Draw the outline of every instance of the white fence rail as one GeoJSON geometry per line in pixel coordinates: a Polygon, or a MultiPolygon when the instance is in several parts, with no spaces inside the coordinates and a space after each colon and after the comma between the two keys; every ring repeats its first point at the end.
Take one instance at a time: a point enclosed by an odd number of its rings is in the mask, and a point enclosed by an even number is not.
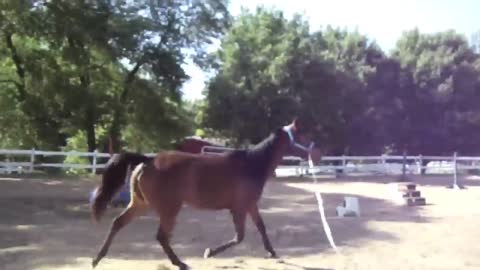
{"type": "MultiPolygon", "coordinates": [[[[45,151],[32,149],[30,150],[20,150],[0,149],[0,160],[4,159],[0,163],[0,173],[5,173],[9,174],[13,172],[21,173],[24,172],[32,172],[37,168],[52,168],[75,169],[89,169],[94,175],[97,170],[105,167],[106,163],[98,163],[98,158],[104,158],[108,159],[111,155],[108,153],[100,153],[96,151],[92,152],[87,152],[69,151],[65,152],[61,151],[45,151]],[[70,156],[91,158],[92,162],[88,164],[77,164],[65,162],[59,163],[37,162],[39,156],[44,157],[62,156],[66,158],[70,156]],[[12,159],[28,159],[29,161],[24,161],[20,162],[14,161],[9,161],[12,159]]],[[[156,155],[153,153],[148,153],[147,156],[151,156],[156,155]]]]}
{"type": "MultiPolygon", "coordinates": [[[[310,173],[335,173],[340,170],[345,174],[363,173],[372,174],[419,174],[422,169],[427,173],[432,173],[455,174],[460,170],[480,169],[480,157],[462,157],[455,154],[451,156],[406,156],[396,155],[366,156],[324,156],[320,162],[316,164],[313,170],[309,169],[306,161],[298,157],[289,156],[284,158],[290,165],[281,165],[277,167],[277,175],[283,175],[287,174],[300,175],[310,171],[310,173]]],[[[49,168],[74,169],[86,169],[95,174],[97,170],[105,167],[105,163],[100,163],[99,159],[107,160],[111,155],[108,153],[68,151],[69,152],[56,151],[20,150],[0,149],[0,173],[25,172],[32,172],[36,169],[49,168]],[[65,162],[66,158],[71,156],[89,158],[92,160],[87,164],[73,164],[69,162],[65,162]],[[59,163],[47,162],[40,162],[39,156],[44,160],[54,156],[59,157],[63,157],[63,162],[59,163]]],[[[228,148],[207,146],[202,149],[202,154],[220,154],[224,152],[234,150],[233,148],[228,148]]],[[[156,153],[147,153],[148,156],[154,156],[156,153]]]]}

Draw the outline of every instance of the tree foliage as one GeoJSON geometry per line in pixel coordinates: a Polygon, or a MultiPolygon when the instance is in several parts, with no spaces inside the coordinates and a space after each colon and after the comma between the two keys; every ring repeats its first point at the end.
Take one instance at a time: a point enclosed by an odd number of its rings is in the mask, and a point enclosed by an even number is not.
{"type": "Polygon", "coordinates": [[[393,50],[387,53],[361,33],[328,27],[312,32],[307,21],[300,14],[287,19],[279,10],[258,7],[255,11],[245,10],[233,21],[227,13],[227,0],[184,1],[87,1],[83,0],[21,1],[6,0],[0,3],[0,147],[57,149],[61,147],[106,151],[111,140],[116,150],[125,149],[147,151],[168,147],[172,141],[191,134],[228,138],[236,145],[260,142],[273,128],[287,123],[295,114],[307,118],[317,144],[330,154],[374,154],[407,151],[412,154],[451,154],[454,150],[466,154],[477,154],[480,149],[472,138],[480,136],[480,68],[479,33],[469,39],[453,31],[425,34],[416,29],[403,33],[393,50]],[[215,73],[205,88],[206,98],[198,103],[184,102],[180,89],[188,78],[182,66],[187,58],[215,73]],[[221,40],[220,48],[210,55],[207,49],[215,38],[221,40]]]}
{"type": "Polygon", "coordinates": [[[309,118],[316,135],[315,140],[332,154],[372,154],[407,151],[416,154],[450,154],[454,151],[465,153],[477,153],[480,149],[471,138],[476,136],[480,130],[480,111],[476,105],[480,102],[480,55],[474,44],[469,44],[465,37],[452,31],[430,34],[422,34],[416,29],[403,33],[392,53],[387,54],[362,34],[329,27],[319,31],[311,32],[308,24],[299,15],[287,20],[280,11],[259,8],[252,12],[245,11],[235,20],[223,39],[220,48],[213,57],[217,73],[207,85],[207,92],[204,125],[219,131],[226,136],[236,138],[238,143],[254,143],[265,137],[272,128],[293,115],[302,115],[309,118]]]}
{"type": "Polygon", "coordinates": [[[186,57],[192,57],[199,63],[205,58],[205,49],[213,38],[218,38],[229,24],[229,17],[224,0],[196,1],[65,1],[61,0],[45,1],[6,1],[0,2],[0,101],[1,105],[0,132],[3,147],[38,147],[52,149],[66,145],[69,137],[85,136],[86,150],[105,150],[107,143],[111,138],[117,151],[121,146],[154,152],[157,147],[164,147],[174,138],[191,132],[189,125],[190,120],[182,105],[180,88],[188,78],[182,66],[186,57]]]}

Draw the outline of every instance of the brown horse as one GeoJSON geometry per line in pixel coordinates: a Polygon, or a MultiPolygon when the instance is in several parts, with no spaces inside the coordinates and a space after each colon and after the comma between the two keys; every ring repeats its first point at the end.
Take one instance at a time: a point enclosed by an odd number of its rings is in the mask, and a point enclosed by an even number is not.
{"type": "Polygon", "coordinates": [[[175,151],[167,151],[158,153],[155,158],[151,159],[135,154],[122,155],[113,162],[109,162],[97,196],[92,206],[92,215],[95,221],[99,220],[107,205],[115,193],[123,184],[128,166],[139,164],[132,172],[131,181],[131,199],[129,204],[123,212],[114,219],[107,237],[92,264],[94,268],[106,254],[114,237],[119,230],[148,209],[152,209],[159,215],[160,223],[156,237],[170,261],[181,269],[187,269],[187,265],[180,260],[171,248],[169,242],[176,218],[183,204],[185,203],[196,208],[217,210],[222,209],[230,210],[235,228],[236,234],[233,239],[214,248],[205,250],[204,257],[211,257],[241,242],[244,237],[246,216],[249,214],[261,235],[264,247],[272,258],[277,256],[266,233],[266,228],[258,208],[257,203],[261,197],[266,180],[270,177],[286,152],[300,133],[300,126],[296,120],[288,126],[278,129],[266,139],[249,150],[238,150],[221,155],[204,155],[187,153],[175,151]]]}

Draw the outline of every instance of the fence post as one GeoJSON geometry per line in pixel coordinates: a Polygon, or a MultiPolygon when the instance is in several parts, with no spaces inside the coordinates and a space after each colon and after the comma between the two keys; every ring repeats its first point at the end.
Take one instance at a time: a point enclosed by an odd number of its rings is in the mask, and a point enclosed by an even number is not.
{"type": "Polygon", "coordinates": [[[454,152],[453,159],[453,183],[452,187],[455,189],[457,186],[458,188],[457,181],[457,152],[454,152]]]}
{"type": "Polygon", "coordinates": [[[7,162],[6,166],[7,170],[7,174],[11,174],[12,172],[11,166],[10,163],[10,156],[8,153],[6,156],[6,162],[7,162]]]}
{"type": "Polygon", "coordinates": [[[384,154],[382,154],[381,157],[382,168],[383,174],[387,174],[386,158],[386,155],[384,154]]]}
{"type": "MultiPolygon", "coordinates": [[[[341,173],[342,175],[346,175],[346,156],[344,155],[342,155],[342,169],[341,173]]],[[[338,170],[337,171],[338,173],[338,170]]]]}
{"type": "Polygon", "coordinates": [[[464,189],[466,187],[462,187],[464,186],[458,184],[458,178],[457,180],[458,175],[457,162],[457,152],[454,152],[453,159],[453,184],[447,187],[458,190],[460,189],[464,189]]]}
{"type": "Polygon", "coordinates": [[[96,172],[97,158],[97,149],[95,149],[93,153],[92,166],[92,174],[94,174],[95,176],[96,172]]]}
{"type": "MultiPolygon", "coordinates": [[[[302,161],[299,162],[301,163],[299,163],[302,174],[302,178],[304,174],[305,175],[309,175],[311,173],[313,174],[313,167],[311,172],[310,171],[310,167],[308,162],[306,163],[302,161]]],[[[315,167],[315,164],[314,165],[315,167]]]]}
{"type": "Polygon", "coordinates": [[[419,169],[418,173],[419,175],[423,175],[426,174],[426,168],[423,168],[423,159],[422,155],[419,155],[418,159],[419,161],[419,169]]]}
{"type": "Polygon", "coordinates": [[[35,160],[35,148],[33,148],[31,149],[30,160],[30,165],[29,172],[32,173],[33,173],[35,160]]]}
{"type": "Polygon", "coordinates": [[[400,181],[403,182],[407,181],[406,170],[407,155],[405,150],[403,151],[402,168],[402,174],[400,178],[400,181]]]}

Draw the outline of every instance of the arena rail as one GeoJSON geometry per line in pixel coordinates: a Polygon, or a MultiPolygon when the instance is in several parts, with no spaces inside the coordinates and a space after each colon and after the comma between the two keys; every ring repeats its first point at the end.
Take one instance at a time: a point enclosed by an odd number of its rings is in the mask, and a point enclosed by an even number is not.
{"type": "MultiPolygon", "coordinates": [[[[52,168],[75,169],[89,169],[94,175],[98,169],[101,169],[105,167],[106,163],[98,163],[98,158],[110,158],[110,153],[101,153],[97,151],[91,152],[67,151],[46,151],[33,149],[29,150],[22,150],[0,149],[0,157],[3,156],[4,160],[0,162],[0,173],[5,173],[9,174],[14,172],[19,173],[27,172],[31,173],[37,168],[52,168]],[[45,157],[60,156],[67,157],[71,156],[76,157],[82,157],[91,158],[91,163],[87,164],[61,163],[37,162],[37,156],[45,157]],[[10,160],[13,159],[27,159],[30,161],[23,161],[19,162],[10,160]]],[[[156,153],[147,153],[146,156],[154,156],[156,153]]]]}
{"type": "MultiPolygon", "coordinates": [[[[284,160],[290,164],[283,164],[277,167],[277,171],[281,174],[282,170],[288,170],[297,175],[302,175],[309,172],[322,173],[348,174],[361,173],[386,174],[419,174],[423,169],[427,173],[456,174],[461,170],[465,170],[480,169],[480,157],[470,156],[460,157],[455,153],[451,156],[433,156],[391,155],[369,156],[324,156],[320,162],[316,164],[313,170],[309,168],[307,162],[298,157],[290,156],[284,157],[284,160]]],[[[47,168],[78,169],[85,169],[89,170],[94,174],[100,169],[105,168],[105,163],[98,162],[102,160],[106,161],[110,157],[110,153],[69,151],[47,151],[32,149],[28,150],[6,149],[0,149],[0,173],[10,173],[15,172],[19,173],[28,172],[32,172],[36,169],[47,168]],[[71,162],[66,162],[67,157],[82,157],[89,158],[84,164],[75,164],[71,162]],[[60,164],[58,159],[54,162],[44,162],[49,157],[64,157],[60,164]]],[[[227,148],[207,146],[202,149],[202,154],[219,154],[223,152],[233,150],[233,148],[227,148]]],[[[154,156],[156,153],[147,153],[148,156],[154,156]]]]}

